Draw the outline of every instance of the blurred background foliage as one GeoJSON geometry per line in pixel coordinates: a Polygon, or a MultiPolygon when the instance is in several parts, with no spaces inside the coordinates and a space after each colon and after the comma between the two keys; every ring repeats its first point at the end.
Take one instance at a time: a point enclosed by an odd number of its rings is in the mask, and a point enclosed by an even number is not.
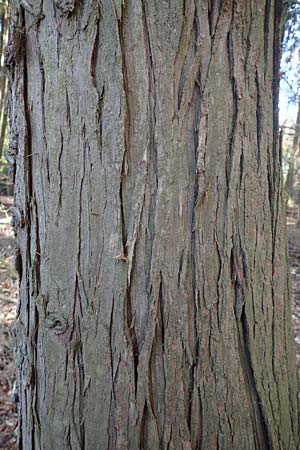
{"type": "Polygon", "coordinates": [[[5,49],[7,45],[9,34],[9,22],[11,9],[9,0],[2,0],[0,3],[0,193],[8,194],[12,192],[12,188],[8,170],[7,155],[9,138],[8,140],[8,104],[7,106],[8,87],[7,72],[5,66],[5,49]]]}
{"type": "Polygon", "coordinates": [[[292,1],[289,6],[288,15],[285,28],[281,66],[280,105],[281,112],[280,114],[281,122],[283,154],[284,192],[288,208],[297,208],[297,224],[300,228],[300,123],[300,21],[300,1],[292,1]]]}

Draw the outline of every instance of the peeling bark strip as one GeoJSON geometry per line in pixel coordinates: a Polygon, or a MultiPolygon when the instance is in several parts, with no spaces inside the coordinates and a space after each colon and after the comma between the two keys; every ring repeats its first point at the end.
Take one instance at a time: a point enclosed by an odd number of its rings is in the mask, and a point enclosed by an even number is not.
{"type": "Polygon", "coordinates": [[[237,1],[176,0],[172,1],[91,0],[79,1],[43,0],[14,2],[9,50],[11,154],[15,155],[15,225],[17,237],[20,284],[16,350],[19,393],[19,448],[26,450],[295,450],[299,448],[297,380],[290,325],[290,309],[286,259],[284,216],[282,212],[280,159],[277,132],[278,66],[283,8],[279,0],[237,1]]]}

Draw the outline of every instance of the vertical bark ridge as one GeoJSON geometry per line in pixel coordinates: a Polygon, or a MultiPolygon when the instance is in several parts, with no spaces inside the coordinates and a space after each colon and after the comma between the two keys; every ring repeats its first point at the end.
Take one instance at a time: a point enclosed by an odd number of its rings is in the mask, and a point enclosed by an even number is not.
{"type": "Polygon", "coordinates": [[[268,56],[269,48],[269,39],[270,23],[269,25],[270,19],[270,14],[271,10],[272,2],[271,0],[266,0],[265,2],[264,17],[264,78],[266,79],[267,70],[268,66],[268,60],[269,54],[268,56]]]}
{"type": "Polygon", "coordinates": [[[182,24],[180,38],[174,64],[174,94],[174,117],[178,114],[181,102],[183,91],[184,77],[184,73],[183,71],[186,58],[188,53],[192,35],[192,31],[194,22],[195,4],[194,0],[184,0],[183,3],[182,20],[182,24]]]}
{"type": "Polygon", "coordinates": [[[257,101],[256,111],[257,129],[257,151],[258,169],[259,171],[261,160],[261,146],[262,128],[262,124],[261,120],[262,116],[261,95],[261,87],[260,83],[259,74],[257,70],[256,71],[256,75],[255,79],[256,81],[257,101]]]}

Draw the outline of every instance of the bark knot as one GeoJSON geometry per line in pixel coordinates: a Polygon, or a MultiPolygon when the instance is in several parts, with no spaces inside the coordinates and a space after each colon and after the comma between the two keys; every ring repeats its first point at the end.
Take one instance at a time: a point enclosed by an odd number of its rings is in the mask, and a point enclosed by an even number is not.
{"type": "Polygon", "coordinates": [[[72,13],[75,8],[75,0],[56,0],[55,3],[58,8],[65,14],[69,14],[72,13]]]}
{"type": "Polygon", "coordinates": [[[69,326],[66,318],[54,312],[52,312],[47,315],[45,323],[46,328],[52,330],[54,334],[59,335],[60,335],[66,332],[69,326]]]}

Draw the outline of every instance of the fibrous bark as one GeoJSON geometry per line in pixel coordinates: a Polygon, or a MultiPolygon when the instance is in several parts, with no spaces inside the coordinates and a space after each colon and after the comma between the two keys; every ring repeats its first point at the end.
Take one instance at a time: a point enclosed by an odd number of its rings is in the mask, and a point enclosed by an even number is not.
{"type": "Polygon", "coordinates": [[[278,141],[278,76],[283,9],[280,1],[187,0],[161,1],[102,0],[66,1],[39,0],[33,3],[22,1],[14,8],[10,65],[11,75],[11,153],[15,155],[14,173],[20,292],[16,351],[19,389],[20,448],[31,450],[112,450],[203,449],[293,450],[298,448],[297,380],[292,339],[284,216],[282,212],[281,156],[278,141]]]}

